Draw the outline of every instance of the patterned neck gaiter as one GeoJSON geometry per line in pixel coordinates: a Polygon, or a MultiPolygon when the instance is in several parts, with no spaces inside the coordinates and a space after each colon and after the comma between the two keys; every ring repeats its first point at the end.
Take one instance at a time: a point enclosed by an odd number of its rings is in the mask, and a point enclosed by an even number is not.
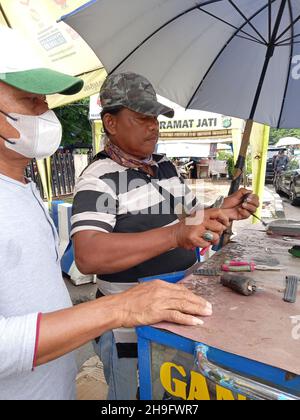
{"type": "Polygon", "coordinates": [[[157,163],[152,156],[150,158],[143,161],[139,160],[131,155],[125,152],[118,147],[109,140],[106,145],[104,150],[111,159],[117,163],[128,168],[139,169],[153,177],[155,173],[155,168],[157,168],[157,163]]]}

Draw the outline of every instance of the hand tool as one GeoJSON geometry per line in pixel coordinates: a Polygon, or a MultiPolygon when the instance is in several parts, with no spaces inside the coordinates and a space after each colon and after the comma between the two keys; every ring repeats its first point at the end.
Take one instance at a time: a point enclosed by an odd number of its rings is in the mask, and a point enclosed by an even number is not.
{"type": "Polygon", "coordinates": [[[300,280],[300,278],[295,276],[287,276],[286,279],[286,288],[283,301],[290,303],[295,303],[297,298],[298,284],[298,283],[300,280]]]}
{"type": "Polygon", "coordinates": [[[247,296],[253,295],[256,291],[257,289],[255,281],[251,278],[245,276],[230,274],[223,274],[221,278],[221,284],[242,295],[247,296]]]}
{"type": "MultiPolygon", "coordinates": [[[[261,219],[261,218],[256,215],[257,214],[252,213],[252,216],[258,220],[264,225],[262,226],[268,227],[268,223],[267,223],[261,219]]],[[[248,198],[253,194],[251,193],[249,193],[245,195],[243,199],[243,203],[246,203],[248,198]]]]}
{"type": "Polygon", "coordinates": [[[233,260],[231,261],[226,261],[222,266],[222,271],[229,272],[252,272],[256,270],[263,271],[279,271],[285,268],[285,267],[277,265],[278,266],[272,266],[255,264],[252,260],[252,262],[240,261],[233,260]]]}
{"type": "Polygon", "coordinates": [[[233,261],[226,261],[225,264],[222,265],[222,271],[229,272],[251,272],[255,271],[255,265],[253,262],[233,261]]]}
{"type": "Polygon", "coordinates": [[[268,223],[267,223],[261,219],[261,218],[254,214],[252,214],[253,217],[260,221],[263,225],[263,226],[268,227],[268,223]]]}
{"type": "Polygon", "coordinates": [[[220,274],[220,270],[216,269],[209,269],[201,268],[201,267],[197,269],[193,272],[194,275],[205,276],[219,276],[220,274]]]}
{"type": "Polygon", "coordinates": [[[203,248],[200,253],[201,256],[205,256],[208,251],[209,251],[210,247],[205,247],[207,248],[203,248]]]}

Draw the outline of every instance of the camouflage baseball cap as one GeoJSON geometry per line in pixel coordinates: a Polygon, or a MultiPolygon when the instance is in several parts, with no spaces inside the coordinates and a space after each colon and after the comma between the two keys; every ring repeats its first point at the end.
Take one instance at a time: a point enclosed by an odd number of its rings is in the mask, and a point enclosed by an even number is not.
{"type": "Polygon", "coordinates": [[[136,112],[146,115],[153,116],[164,115],[170,118],[174,118],[174,110],[158,102],[155,90],[149,81],[143,76],[131,72],[114,74],[107,77],[100,91],[100,100],[103,111],[108,111],[117,107],[124,107],[136,112]]]}

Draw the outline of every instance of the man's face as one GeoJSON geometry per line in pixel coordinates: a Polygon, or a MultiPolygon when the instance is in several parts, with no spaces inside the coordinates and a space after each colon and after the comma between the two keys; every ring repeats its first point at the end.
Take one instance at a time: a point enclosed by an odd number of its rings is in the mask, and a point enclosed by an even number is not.
{"type": "Polygon", "coordinates": [[[104,117],[105,125],[112,137],[112,139],[116,145],[126,152],[140,159],[148,158],[154,151],[158,140],[159,132],[159,123],[157,117],[149,116],[132,111],[125,108],[116,115],[107,115],[104,117]]]}
{"type": "MultiPolygon", "coordinates": [[[[44,95],[39,95],[26,92],[10,86],[0,81],[0,110],[7,113],[16,113],[26,115],[38,116],[46,112],[49,108],[44,95]]],[[[18,139],[19,135],[18,131],[13,127],[9,123],[4,115],[0,112],[0,133],[3,137],[18,139]]],[[[4,140],[0,137],[0,148],[4,148],[4,140]]]]}

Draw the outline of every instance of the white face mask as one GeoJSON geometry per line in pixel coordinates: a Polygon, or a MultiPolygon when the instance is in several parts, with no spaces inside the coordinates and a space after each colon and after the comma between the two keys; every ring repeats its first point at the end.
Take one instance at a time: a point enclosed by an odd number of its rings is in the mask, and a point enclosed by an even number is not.
{"type": "Polygon", "coordinates": [[[25,157],[32,159],[32,158],[41,159],[48,157],[55,153],[61,143],[62,135],[62,127],[54,112],[50,110],[39,116],[30,116],[14,113],[6,114],[0,110],[0,112],[6,115],[8,121],[20,134],[20,138],[5,138],[1,136],[6,142],[5,143],[6,147],[20,154],[25,157]]]}

